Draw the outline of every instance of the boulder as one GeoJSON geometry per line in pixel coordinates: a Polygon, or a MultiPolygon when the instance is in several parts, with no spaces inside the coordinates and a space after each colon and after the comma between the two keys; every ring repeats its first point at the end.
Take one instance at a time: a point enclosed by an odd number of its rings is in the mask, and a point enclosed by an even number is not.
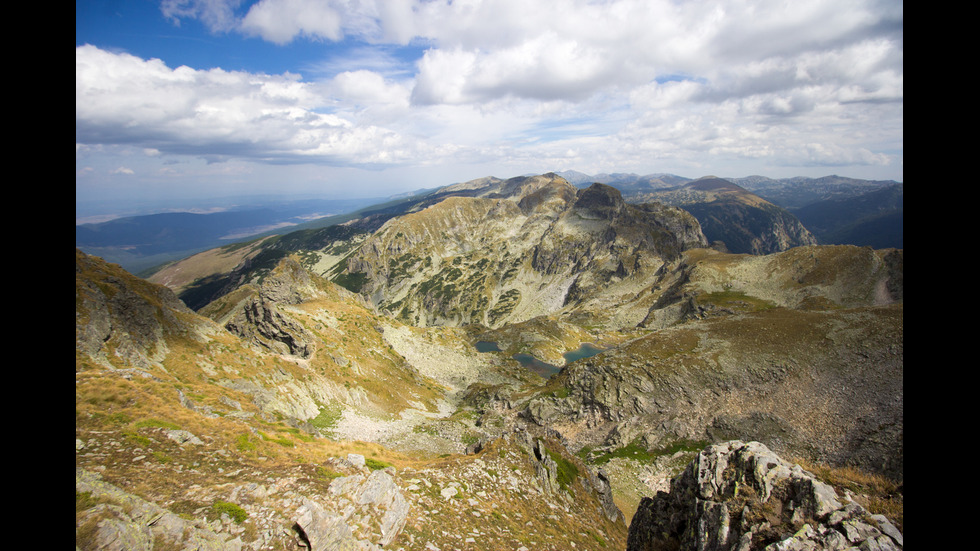
{"type": "Polygon", "coordinates": [[[671,491],[643,498],[630,524],[627,551],[648,551],[664,549],[715,551],[762,549],[769,551],[803,549],[816,551],[853,548],[886,549],[903,549],[903,536],[887,518],[871,515],[857,503],[843,504],[833,488],[800,467],[783,460],[759,442],[731,441],[706,447],[671,484],[671,491]]]}

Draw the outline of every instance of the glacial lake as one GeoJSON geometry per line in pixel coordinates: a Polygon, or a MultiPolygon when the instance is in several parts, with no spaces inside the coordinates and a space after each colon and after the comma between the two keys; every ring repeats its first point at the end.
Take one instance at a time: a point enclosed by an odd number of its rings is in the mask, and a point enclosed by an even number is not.
{"type": "MultiPolygon", "coordinates": [[[[540,360],[528,354],[518,353],[512,357],[523,366],[531,370],[537,374],[545,378],[550,378],[559,372],[562,366],[557,366],[540,360]]],[[[578,349],[564,353],[565,365],[571,362],[596,355],[604,350],[589,343],[583,343],[578,349]]],[[[474,344],[478,352],[497,352],[501,351],[497,343],[489,341],[479,341],[474,344]]]]}
{"type": "Polygon", "coordinates": [[[499,347],[496,342],[486,341],[477,341],[475,344],[477,351],[482,353],[489,352],[497,352],[501,351],[499,347]]]}

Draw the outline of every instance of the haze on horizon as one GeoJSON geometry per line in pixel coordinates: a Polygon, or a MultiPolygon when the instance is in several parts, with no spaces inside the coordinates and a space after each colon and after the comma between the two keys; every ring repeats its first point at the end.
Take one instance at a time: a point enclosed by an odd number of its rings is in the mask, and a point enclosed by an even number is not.
{"type": "Polygon", "coordinates": [[[529,2],[518,0],[181,0],[145,1],[80,0],[76,2],[76,218],[82,209],[124,210],[138,205],[186,205],[206,198],[266,194],[283,196],[380,197],[487,176],[507,177],[552,171],[670,173],[688,177],[762,175],[775,178],[830,175],[903,181],[903,4],[899,1],[808,0],[788,3],[767,0],[678,2],[667,0],[572,0],[529,2]]]}

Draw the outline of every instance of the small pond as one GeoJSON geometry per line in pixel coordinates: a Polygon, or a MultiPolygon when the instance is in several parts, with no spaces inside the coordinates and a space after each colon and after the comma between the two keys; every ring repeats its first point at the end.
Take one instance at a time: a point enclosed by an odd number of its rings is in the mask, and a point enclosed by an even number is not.
{"type": "MultiPolygon", "coordinates": [[[[531,370],[537,374],[545,378],[550,378],[559,372],[561,367],[540,360],[528,354],[518,353],[512,357],[523,366],[531,370]]],[[[588,343],[583,343],[578,349],[564,353],[565,365],[571,362],[596,355],[604,350],[588,343]]],[[[474,344],[478,352],[499,352],[501,350],[496,342],[486,341],[479,341],[474,344]]]]}
{"type": "Polygon", "coordinates": [[[475,344],[477,351],[482,353],[489,352],[497,352],[501,351],[501,350],[496,342],[486,341],[477,341],[475,344]]]}
{"type": "Polygon", "coordinates": [[[598,354],[605,350],[596,347],[589,343],[584,343],[576,350],[564,353],[563,356],[567,364],[577,360],[587,358],[598,354]]]}

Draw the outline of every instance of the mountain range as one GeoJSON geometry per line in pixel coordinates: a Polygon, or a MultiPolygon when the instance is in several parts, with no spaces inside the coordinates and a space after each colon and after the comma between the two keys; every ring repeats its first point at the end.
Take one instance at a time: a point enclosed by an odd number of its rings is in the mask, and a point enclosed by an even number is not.
{"type": "Polygon", "coordinates": [[[77,548],[328,549],[529,549],[759,548],[829,548],[830,542],[901,547],[903,468],[903,249],[816,244],[812,234],[792,231],[801,219],[773,215],[756,224],[755,210],[783,213],[736,182],[712,178],[627,184],[579,183],[553,173],[507,179],[483,178],[369,207],[340,224],[263,237],[194,254],[141,278],[76,248],[76,544],[77,548]],[[744,494],[690,497],[681,474],[708,464],[744,483],[744,494]],[[711,238],[695,206],[728,212],[711,216],[727,240],[711,238]],[[737,235],[773,235],[757,243],[758,251],[733,252],[737,235]],[[682,526],[706,526],[691,540],[682,526]],[[677,516],[698,509],[698,519],[677,516]]]}
{"type": "MultiPolygon", "coordinates": [[[[756,243],[768,229],[791,234],[776,239],[783,247],[804,244],[815,237],[817,243],[866,245],[901,248],[902,215],[901,206],[901,184],[891,181],[871,181],[830,176],[822,178],[796,178],[776,180],[758,176],[723,179],[736,193],[711,197],[711,202],[693,200],[690,187],[705,186],[704,181],[719,179],[707,176],[697,183],[689,178],[665,173],[642,175],[623,173],[589,175],[571,170],[556,174],[580,189],[599,182],[614,187],[631,203],[658,201],[684,208],[697,216],[710,240],[724,242],[731,252],[763,253],[779,251],[771,244],[756,243]],[[891,186],[893,199],[874,200],[874,192],[891,186]],[[804,229],[794,215],[806,206],[804,229]],[[818,214],[827,210],[850,215],[836,218],[818,214]],[[730,235],[725,229],[729,221],[742,228],[730,235]],[[889,218],[890,222],[874,219],[889,218]]],[[[421,190],[386,199],[276,201],[239,198],[235,208],[213,213],[172,212],[119,218],[105,222],[76,224],[76,247],[119,264],[131,272],[147,275],[156,267],[201,251],[262,236],[279,235],[305,229],[316,229],[387,212],[397,212],[424,201],[462,192],[471,182],[421,190]]],[[[489,177],[474,182],[496,179],[489,177]]]]}

